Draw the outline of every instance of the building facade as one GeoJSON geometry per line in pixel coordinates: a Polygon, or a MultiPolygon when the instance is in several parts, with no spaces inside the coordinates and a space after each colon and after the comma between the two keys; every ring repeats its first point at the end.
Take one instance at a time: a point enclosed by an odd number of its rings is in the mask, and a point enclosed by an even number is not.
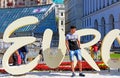
{"type": "Polygon", "coordinates": [[[58,23],[58,27],[59,25],[65,33],[65,8],[64,4],[57,4],[56,7],[56,19],[58,23]]]}
{"type": "Polygon", "coordinates": [[[0,0],[0,8],[10,8],[23,7],[31,6],[44,5],[49,4],[56,3],[55,10],[56,8],[55,12],[56,10],[56,17],[59,18],[58,22],[58,26],[62,26],[62,27],[65,32],[65,8],[63,2],[65,1],[61,0],[0,0]]]}
{"type": "MultiPolygon", "coordinates": [[[[2,1],[4,1],[3,3],[6,1],[10,2],[11,1],[13,2],[16,1],[14,4],[18,4],[16,3],[20,4],[18,3],[21,1],[21,3],[24,1],[25,1],[25,5],[17,6],[18,5],[7,6],[4,4],[4,7],[3,4],[1,5],[2,7],[0,8],[7,8],[8,10],[12,8],[18,9],[20,9],[16,7],[28,8],[32,8],[30,9],[37,7],[39,7],[39,5],[44,5],[43,8],[44,6],[43,11],[47,8],[44,7],[46,5],[47,7],[47,4],[51,4],[50,7],[46,12],[42,18],[42,20],[46,17],[47,19],[47,15],[50,13],[52,12],[51,11],[55,10],[55,17],[54,14],[51,14],[48,16],[49,18],[49,20],[45,21],[45,25],[48,24],[50,25],[48,25],[46,25],[52,27],[54,31],[55,30],[57,29],[57,33],[54,33],[53,42],[52,46],[53,44],[53,46],[57,46],[59,38],[58,35],[58,28],[61,27],[62,27],[62,29],[65,33],[65,8],[63,3],[62,1],[64,0],[61,0],[59,3],[58,0],[7,0],[1,0],[1,3],[3,2],[2,1]],[[50,24],[52,24],[54,23],[50,21],[52,21],[55,20],[55,26],[53,27],[54,26],[50,24]],[[28,5],[31,4],[31,1],[32,1],[32,4],[34,5],[28,5]],[[35,1],[40,1],[36,3],[35,1]],[[50,15],[52,17],[49,17],[50,15]],[[33,6],[35,7],[32,7],[33,6]]],[[[21,33],[16,34],[20,36],[27,35],[29,36],[30,35],[37,37],[38,37],[42,38],[43,34],[36,34],[29,32],[31,33],[27,32],[19,32],[21,33]]],[[[42,11],[42,8],[37,8],[35,9],[34,9],[32,13],[36,13],[36,12],[40,13],[38,12],[42,11]]],[[[16,16],[18,15],[18,17],[20,13],[18,14],[16,14],[16,16]]],[[[2,39],[2,34],[0,34],[0,35],[2,39]]],[[[3,17],[5,16],[0,15],[3,17]]],[[[28,9],[27,11],[29,12],[28,9]]],[[[40,16],[39,17],[40,19],[40,16]]]]}
{"type": "MultiPolygon", "coordinates": [[[[102,35],[101,39],[101,41],[104,37],[110,30],[115,29],[120,29],[120,9],[119,11],[120,5],[120,0],[81,0],[79,2],[76,0],[74,1],[77,1],[79,3],[82,1],[82,3],[80,3],[84,5],[80,6],[84,9],[80,12],[83,13],[82,17],[81,17],[79,22],[81,22],[79,29],[81,29],[81,27],[84,28],[92,28],[96,29],[101,32],[101,37],[102,35]]],[[[83,40],[84,42],[89,41],[92,39],[92,36],[85,36],[83,40]]],[[[118,46],[118,43],[116,42],[115,41],[114,46],[118,46]]],[[[78,10],[75,11],[81,10],[81,8],[74,7],[78,10]]],[[[72,14],[71,13],[72,17],[76,17],[76,15],[72,14]]],[[[68,19],[69,17],[70,16],[66,17],[68,19]]],[[[66,5],[66,9],[68,9],[67,7],[66,5]]],[[[70,3],[66,4],[69,5],[69,4],[70,3]]],[[[69,13],[68,11],[67,15],[69,13]]],[[[66,24],[67,26],[67,21],[66,24]]],[[[69,0],[71,1],[73,0],[69,0]]],[[[78,15],[77,17],[79,17],[78,15]]]]}
{"type": "Polygon", "coordinates": [[[81,28],[82,28],[81,25],[81,19],[83,15],[83,3],[82,5],[83,1],[81,0],[66,0],[64,1],[65,7],[65,11],[66,19],[65,17],[66,21],[65,19],[66,23],[66,32],[69,32],[69,29],[71,25],[75,25],[78,29],[81,28]]]}
{"type": "Polygon", "coordinates": [[[20,7],[33,6],[40,5],[51,4],[52,2],[52,0],[0,0],[0,8],[9,8],[20,7]]]}

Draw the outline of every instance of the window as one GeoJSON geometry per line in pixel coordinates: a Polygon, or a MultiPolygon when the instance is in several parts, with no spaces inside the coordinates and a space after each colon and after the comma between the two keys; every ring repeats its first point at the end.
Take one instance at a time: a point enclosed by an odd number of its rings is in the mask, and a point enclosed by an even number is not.
{"type": "Polygon", "coordinates": [[[115,0],[112,0],[111,4],[112,3],[113,5],[114,1],[115,0]]]}
{"type": "Polygon", "coordinates": [[[33,3],[30,4],[33,5],[33,3]]]}
{"type": "Polygon", "coordinates": [[[61,12],[61,16],[63,16],[63,12],[61,12]]]}
{"type": "Polygon", "coordinates": [[[59,7],[57,4],[56,7],[59,7]]]}
{"type": "Polygon", "coordinates": [[[109,0],[107,0],[107,6],[109,6],[109,0]]]}
{"type": "Polygon", "coordinates": [[[63,21],[61,21],[61,25],[63,25],[63,21]]]}

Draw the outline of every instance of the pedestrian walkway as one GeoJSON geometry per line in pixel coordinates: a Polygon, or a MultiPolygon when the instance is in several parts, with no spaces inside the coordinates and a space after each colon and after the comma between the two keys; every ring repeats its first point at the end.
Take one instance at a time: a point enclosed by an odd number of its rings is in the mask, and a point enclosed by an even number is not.
{"type": "MultiPolygon", "coordinates": [[[[0,74],[0,78],[17,78],[15,77],[20,78],[34,78],[32,77],[37,78],[54,78],[52,77],[57,78],[71,78],[70,75],[71,77],[71,72],[70,71],[52,72],[51,73],[48,71],[33,71],[31,72],[21,76],[12,76],[8,74],[0,74]]],[[[78,74],[80,73],[76,72],[76,77],[73,78],[120,78],[120,72],[116,71],[118,70],[113,70],[109,72],[107,70],[103,70],[99,72],[93,71],[82,71],[84,72],[86,76],[84,77],[79,77],[78,74]]]]}

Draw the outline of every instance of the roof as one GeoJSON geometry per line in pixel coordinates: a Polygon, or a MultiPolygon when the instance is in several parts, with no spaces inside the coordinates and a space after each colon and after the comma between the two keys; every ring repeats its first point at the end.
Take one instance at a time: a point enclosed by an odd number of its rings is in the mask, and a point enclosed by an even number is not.
{"type": "Polygon", "coordinates": [[[42,20],[42,18],[44,15],[48,10],[51,6],[52,5],[44,5],[40,6],[27,7],[17,8],[6,8],[2,9],[1,7],[0,12],[0,17],[1,15],[0,20],[1,20],[0,23],[0,33],[3,33],[8,26],[9,24],[18,19],[22,17],[29,16],[34,16],[38,18],[40,23],[39,24],[31,25],[18,29],[16,32],[30,32],[32,31],[36,33],[43,33],[45,29],[50,28],[56,31],[57,31],[56,25],[55,14],[55,10],[51,11],[44,20],[43,18],[42,20]]]}
{"type": "Polygon", "coordinates": [[[39,25],[35,28],[34,33],[43,33],[46,29],[50,29],[54,31],[55,32],[57,32],[57,24],[55,16],[55,10],[53,10],[48,16],[41,21],[40,21],[39,25]]]}

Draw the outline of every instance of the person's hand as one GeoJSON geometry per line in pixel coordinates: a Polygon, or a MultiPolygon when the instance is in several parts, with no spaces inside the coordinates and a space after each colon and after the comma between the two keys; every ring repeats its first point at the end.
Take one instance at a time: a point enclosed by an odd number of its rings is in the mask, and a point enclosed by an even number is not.
{"type": "Polygon", "coordinates": [[[67,53],[71,52],[70,51],[70,49],[67,49],[67,53]]]}
{"type": "Polygon", "coordinates": [[[69,53],[70,51],[68,48],[67,52],[69,53]]]}

